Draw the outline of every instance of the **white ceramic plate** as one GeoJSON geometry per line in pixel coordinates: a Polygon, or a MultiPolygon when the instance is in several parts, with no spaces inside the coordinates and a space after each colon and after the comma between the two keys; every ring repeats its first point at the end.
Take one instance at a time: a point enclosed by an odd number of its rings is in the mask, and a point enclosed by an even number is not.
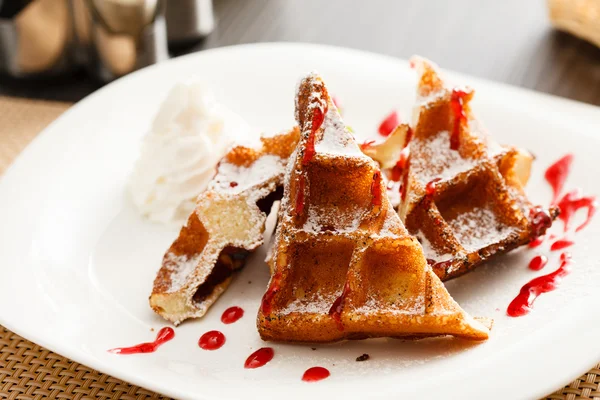
{"type": "MultiPolygon", "coordinates": [[[[269,277],[261,247],[234,283],[203,319],[185,323],[176,330],[176,337],[153,354],[122,356],[109,354],[106,349],[153,340],[156,333],[150,331],[167,325],[148,308],[147,299],[163,253],[178,231],[141,220],[123,191],[141,142],[164,95],[178,81],[196,75],[210,83],[221,100],[254,124],[271,132],[292,126],[295,84],[301,75],[315,69],[322,73],[332,92],[342,100],[347,122],[358,132],[373,135],[380,120],[396,106],[408,113],[414,97],[414,73],[404,61],[352,50],[301,44],[265,44],[223,48],[186,56],[142,70],[107,86],[80,102],[45,130],[23,153],[0,181],[0,323],[21,335],[67,357],[114,376],[175,397],[211,399],[268,398],[308,399],[322,397],[352,399],[375,398],[533,398],[543,396],[580,375],[600,359],[599,257],[600,217],[579,235],[572,251],[576,264],[559,289],[539,297],[531,314],[521,318],[507,318],[505,308],[526,281],[557,268],[556,253],[543,271],[533,273],[526,266],[535,251],[521,249],[448,284],[453,297],[472,315],[493,317],[495,322],[490,340],[478,346],[461,340],[442,339],[407,342],[389,339],[340,343],[326,346],[274,345],[276,356],[267,366],[254,370],[243,369],[244,359],[263,344],[255,328],[255,313],[269,277]],[[214,328],[224,332],[228,342],[219,351],[203,351],[196,344],[201,334],[214,328]],[[317,383],[304,383],[299,378],[307,368],[319,365],[329,369],[332,377],[317,383]],[[243,307],[247,314],[234,325],[220,323],[221,312],[233,304],[243,307]],[[363,352],[372,356],[368,362],[354,361],[363,352]]],[[[587,192],[599,193],[600,110],[594,107],[463,76],[451,75],[454,80],[476,88],[475,110],[500,142],[515,144],[533,150],[538,157],[528,189],[533,200],[547,205],[552,194],[542,178],[545,167],[568,151],[576,154],[574,170],[566,187],[582,186],[587,192]]]]}

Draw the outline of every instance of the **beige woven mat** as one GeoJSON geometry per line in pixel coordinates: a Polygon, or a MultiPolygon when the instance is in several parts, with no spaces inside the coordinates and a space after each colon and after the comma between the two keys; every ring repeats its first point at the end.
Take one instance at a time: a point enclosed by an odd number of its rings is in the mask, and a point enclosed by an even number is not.
{"type": "MultiPolygon", "coordinates": [[[[164,399],[164,397],[81,365],[49,351],[23,338],[0,326],[0,398],[25,400],[36,399],[164,399]]],[[[0,174],[17,155],[43,128],[68,108],[71,104],[9,98],[0,96],[0,174]]],[[[600,363],[597,366],[564,388],[547,397],[548,399],[565,400],[600,399],[600,363]]]]}

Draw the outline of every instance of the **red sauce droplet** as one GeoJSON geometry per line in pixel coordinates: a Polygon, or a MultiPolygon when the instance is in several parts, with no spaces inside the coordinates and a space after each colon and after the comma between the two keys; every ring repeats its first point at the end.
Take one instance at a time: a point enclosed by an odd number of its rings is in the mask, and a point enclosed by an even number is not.
{"type": "Polygon", "coordinates": [[[230,324],[235,322],[242,318],[244,314],[244,310],[242,308],[235,306],[229,308],[224,311],[221,317],[221,321],[225,324],[230,324]]]}
{"type": "Polygon", "coordinates": [[[381,174],[379,170],[373,174],[373,181],[371,185],[371,192],[372,196],[371,205],[374,206],[381,206],[382,202],[381,174]]]}
{"type": "Polygon", "coordinates": [[[532,222],[531,224],[534,236],[534,237],[538,237],[542,235],[552,224],[552,219],[547,210],[543,209],[541,206],[537,206],[530,210],[530,215],[532,222]]]}
{"type": "Polygon", "coordinates": [[[229,183],[230,187],[234,188],[234,187],[238,186],[238,183],[234,181],[233,181],[229,183]]]}
{"type": "Polygon", "coordinates": [[[262,299],[261,304],[261,308],[262,312],[265,316],[271,313],[272,309],[272,303],[275,296],[280,289],[281,278],[282,276],[281,272],[276,272],[273,276],[270,284],[268,289],[265,293],[262,299]]]}
{"type": "Polygon", "coordinates": [[[561,250],[568,247],[572,246],[574,243],[573,241],[566,239],[560,239],[556,241],[551,245],[550,250],[553,251],[561,250]]]}
{"type": "Polygon", "coordinates": [[[555,290],[558,286],[562,278],[570,272],[569,268],[572,262],[571,257],[568,253],[563,253],[560,258],[561,264],[557,270],[549,274],[541,276],[532,280],[522,287],[519,294],[515,298],[509,305],[507,309],[507,315],[513,317],[517,317],[525,315],[531,311],[534,302],[540,294],[555,290]]]}
{"type": "Polygon", "coordinates": [[[454,259],[450,258],[452,259],[437,262],[436,260],[431,259],[427,259],[427,262],[430,267],[437,269],[442,269],[446,270],[450,265],[454,263],[454,259]]]}
{"type": "Polygon", "coordinates": [[[398,114],[396,111],[393,111],[383,120],[379,126],[378,131],[380,135],[385,136],[389,136],[399,124],[400,122],[398,114]]]}
{"type": "Polygon", "coordinates": [[[367,140],[369,141],[365,141],[360,145],[360,149],[363,151],[371,147],[377,141],[373,140],[367,140]]]}
{"type": "Polygon", "coordinates": [[[553,197],[552,204],[554,204],[558,198],[566,181],[570,172],[572,163],[574,158],[572,154],[567,154],[553,164],[546,170],[545,174],[545,178],[552,188],[553,192],[553,197]]]}
{"type": "Polygon", "coordinates": [[[450,139],[450,148],[453,150],[458,150],[460,142],[460,132],[461,124],[466,123],[466,116],[464,112],[464,97],[468,94],[462,90],[454,89],[451,95],[450,105],[452,109],[454,116],[454,123],[452,133],[450,139]]]}
{"type": "Polygon", "coordinates": [[[343,309],[343,304],[347,296],[351,291],[350,287],[348,282],[346,282],[343,289],[341,294],[334,302],[329,311],[329,315],[333,318],[336,323],[339,330],[342,331],[345,329],[341,320],[341,313],[343,309]]]}
{"type": "Polygon", "coordinates": [[[199,347],[205,350],[216,350],[222,347],[225,343],[226,339],[223,333],[219,331],[214,330],[207,332],[201,336],[198,342],[199,347]]]}
{"type": "Polygon", "coordinates": [[[311,127],[311,131],[308,137],[306,144],[302,162],[304,166],[305,165],[312,160],[315,154],[315,139],[316,133],[321,126],[324,120],[325,115],[327,112],[327,106],[324,110],[319,107],[315,107],[313,114],[313,117],[311,127]]]}
{"type": "Polygon", "coordinates": [[[536,271],[540,270],[547,264],[548,260],[547,256],[541,255],[537,255],[531,260],[529,264],[529,268],[536,271]]]}
{"type": "Polygon", "coordinates": [[[410,153],[410,147],[405,147],[401,152],[398,160],[392,169],[391,174],[391,180],[396,181],[401,181],[404,175],[407,170],[410,153]]]}
{"type": "Polygon", "coordinates": [[[330,372],[325,368],[316,366],[318,367],[312,367],[305,371],[302,377],[302,380],[308,382],[314,382],[322,380],[330,376],[330,372]]]}
{"type": "Polygon", "coordinates": [[[535,248],[539,246],[544,242],[545,236],[543,235],[541,236],[539,236],[532,240],[528,245],[529,248],[535,248]]]}
{"type": "Polygon", "coordinates": [[[579,209],[583,208],[587,209],[587,217],[584,223],[576,228],[576,232],[578,232],[588,225],[597,210],[598,204],[594,196],[583,196],[581,190],[576,189],[570,192],[569,192],[562,197],[558,203],[558,206],[560,210],[559,218],[564,222],[564,229],[565,233],[570,227],[570,224],[574,215],[579,209]]]}
{"type": "Polygon", "coordinates": [[[442,178],[436,178],[431,181],[427,183],[426,188],[426,196],[430,198],[431,198],[435,195],[436,191],[436,183],[442,180],[440,179],[442,178]]]}
{"type": "Polygon", "coordinates": [[[265,347],[259,349],[250,355],[246,360],[244,366],[247,369],[253,369],[261,367],[271,361],[274,355],[274,350],[269,347],[265,347]]]}
{"type": "Polygon", "coordinates": [[[305,176],[303,175],[299,175],[298,177],[296,195],[295,211],[297,215],[301,215],[303,212],[305,203],[304,199],[305,195],[305,176]]]}
{"type": "Polygon", "coordinates": [[[169,327],[163,327],[157,334],[155,341],[151,342],[143,343],[129,347],[115,348],[107,351],[114,354],[125,354],[123,355],[146,353],[152,353],[156,351],[161,345],[173,339],[175,335],[175,333],[173,329],[169,327]]]}

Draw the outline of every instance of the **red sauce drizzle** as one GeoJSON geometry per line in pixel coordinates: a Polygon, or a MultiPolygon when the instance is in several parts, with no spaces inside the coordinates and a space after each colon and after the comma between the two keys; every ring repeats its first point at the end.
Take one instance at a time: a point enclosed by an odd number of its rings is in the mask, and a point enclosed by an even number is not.
{"type": "Polygon", "coordinates": [[[312,367],[305,371],[302,377],[302,380],[308,382],[314,382],[322,380],[330,376],[330,371],[325,368],[317,366],[318,367],[312,367]]]}
{"type": "Polygon", "coordinates": [[[324,120],[325,115],[327,112],[327,106],[323,111],[319,106],[314,109],[311,127],[311,131],[309,135],[307,140],[302,162],[304,166],[305,165],[312,160],[315,154],[315,139],[316,133],[321,126],[324,120]]]}
{"type": "Polygon", "coordinates": [[[430,198],[431,198],[435,195],[436,191],[436,183],[442,180],[440,179],[442,178],[436,178],[431,181],[427,183],[426,188],[426,196],[430,198]]]}
{"type": "Polygon", "coordinates": [[[541,255],[537,255],[530,261],[529,266],[530,269],[536,271],[540,270],[547,264],[548,260],[547,256],[541,255]]]}
{"type": "Polygon", "coordinates": [[[305,202],[304,198],[305,196],[305,176],[301,174],[301,175],[298,176],[296,195],[295,211],[297,215],[301,215],[303,213],[305,202]]]}
{"type": "Polygon", "coordinates": [[[530,210],[530,214],[532,221],[532,228],[534,236],[537,237],[541,236],[552,224],[552,219],[549,214],[547,210],[540,206],[537,206],[530,210]]]}
{"type": "Polygon", "coordinates": [[[238,184],[238,183],[234,181],[230,182],[229,186],[233,188],[239,185],[238,184]]]}
{"type": "Polygon", "coordinates": [[[451,95],[450,105],[452,109],[454,116],[454,124],[452,133],[450,139],[450,148],[453,150],[458,150],[460,142],[460,130],[461,124],[466,123],[466,116],[464,112],[464,97],[468,94],[462,90],[454,89],[451,95]]]}
{"type": "Polygon", "coordinates": [[[535,248],[539,246],[544,242],[545,236],[543,235],[541,236],[539,236],[532,240],[528,245],[529,248],[535,248]]]}
{"type": "Polygon", "coordinates": [[[263,314],[266,315],[270,314],[272,310],[272,304],[274,297],[280,289],[281,278],[282,276],[281,272],[276,272],[273,276],[269,287],[267,291],[264,295],[261,302],[261,309],[263,314]]]}
{"type": "Polygon", "coordinates": [[[114,354],[125,354],[123,355],[146,353],[152,353],[156,351],[161,345],[173,339],[175,335],[175,333],[173,329],[169,327],[163,327],[157,334],[155,341],[151,342],[143,343],[129,347],[114,348],[107,351],[114,354]]]}
{"type": "Polygon", "coordinates": [[[392,169],[391,174],[391,180],[396,181],[400,181],[403,177],[407,168],[410,155],[410,147],[404,147],[400,154],[400,156],[398,160],[392,169]]]}
{"type": "Polygon", "coordinates": [[[274,350],[269,347],[264,347],[259,349],[250,355],[245,361],[244,368],[249,369],[253,369],[261,367],[271,361],[274,355],[274,350]]]}
{"type": "Polygon", "coordinates": [[[345,329],[341,320],[341,313],[343,309],[343,305],[344,301],[347,296],[351,291],[350,287],[348,282],[346,282],[341,294],[334,302],[329,311],[329,315],[333,318],[336,323],[339,330],[342,331],[345,329]]]}
{"type": "Polygon", "coordinates": [[[372,196],[371,205],[374,206],[381,206],[382,202],[381,174],[379,170],[373,174],[373,181],[371,185],[371,192],[372,196]]]}
{"type": "Polygon", "coordinates": [[[244,310],[242,308],[235,306],[233,306],[224,311],[221,317],[221,321],[225,324],[230,324],[235,322],[242,318],[244,314],[244,310]]]}
{"type": "Polygon", "coordinates": [[[590,222],[596,211],[598,206],[595,196],[583,196],[580,190],[576,189],[570,192],[569,192],[562,197],[558,203],[558,206],[560,210],[559,218],[564,222],[564,229],[565,233],[569,229],[572,218],[579,209],[583,208],[587,208],[587,217],[584,223],[583,223],[575,229],[577,233],[586,226],[590,222]]]}
{"type": "Polygon", "coordinates": [[[427,259],[427,264],[433,268],[446,270],[454,261],[454,259],[451,259],[443,261],[438,262],[435,260],[431,259],[427,259]]]}
{"type": "Polygon", "coordinates": [[[216,350],[222,347],[225,343],[226,339],[223,333],[219,331],[214,330],[207,332],[201,336],[198,342],[199,347],[205,350],[216,350]]]}
{"type": "Polygon", "coordinates": [[[525,285],[522,288],[517,296],[509,305],[507,309],[507,315],[514,317],[522,316],[527,314],[532,310],[533,304],[537,297],[541,294],[555,290],[564,276],[571,272],[569,268],[572,262],[571,257],[569,253],[563,253],[560,257],[561,263],[558,269],[552,273],[535,278],[525,285]]]}
{"type": "Polygon", "coordinates": [[[545,178],[551,186],[553,190],[553,197],[552,204],[554,204],[558,198],[560,194],[568,176],[570,172],[573,159],[574,158],[572,154],[567,154],[553,164],[546,170],[545,174],[545,178]]]}
{"type": "Polygon", "coordinates": [[[367,140],[369,141],[365,141],[361,144],[360,145],[360,149],[363,151],[369,148],[375,143],[376,143],[376,140],[367,140]]]}
{"type": "Polygon", "coordinates": [[[408,128],[403,149],[402,149],[398,160],[392,169],[390,178],[392,182],[393,181],[400,182],[399,191],[401,195],[401,199],[404,200],[406,197],[408,187],[409,171],[408,167],[410,162],[410,148],[408,145],[412,139],[413,133],[412,129],[408,128]]]}
{"type": "Polygon", "coordinates": [[[389,136],[399,124],[400,122],[398,114],[396,111],[392,111],[380,124],[378,130],[379,134],[383,136],[389,136]]]}
{"type": "Polygon", "coordinates": [[[568,247],[572,246],[574,243],[573,241],[566,239],[560,239],[556,241],[551,245],[550,250],[553,251],[561,250],[568,247]]]}

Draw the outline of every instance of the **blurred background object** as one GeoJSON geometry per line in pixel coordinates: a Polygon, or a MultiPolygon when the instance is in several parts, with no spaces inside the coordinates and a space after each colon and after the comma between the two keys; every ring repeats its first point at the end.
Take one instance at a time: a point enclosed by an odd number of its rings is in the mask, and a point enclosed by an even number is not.
{"type": "Polygon", "coordinates": [[[19,78],[49,76],[66,73],[82,66],[103,81],[108,81],[168,58],[167,42],[186,43],[197,41],[212,31],[215,26],[211,0],[2,0],[0,4],[0,72],[19,78]]]}
{"type": "Polygon", "coordinates": [[[575,35],[581,38],[589,41],[597,46],[600,46],[600,0],[548,0],[551,20],[555,27],[575,35]]]}
{"type": "MultiPolygon", "coordinates": [[[[492,1],[470,0],[430,0],[426,2],[413,0],[214,0],[164,0],[170,57],[224,46],[249,43],[283,41],[318,43],[360,49],[406,59],[417,53],[434,60],[447,69],[590,103],[600,105],[600,48],[554,28],[550,18],[551,0],[514,0],[492,1]]],[[[88,5],[91,0],[66,0],[74,5],[76,45],[73,56],[75,69],[69,69],[49,79],[16,79],[7,73],[0,75],[0,94],[56,100],[77,101],[100,87],[103,83],[80,67],[91,54],[79,50],[80,42],[89,47],[92,37],[91,28],[76,16],[87,9],[76,5],[88,5]]],[[[5,22],[4,10],[14,9],[23,0],[0,0],[0,19],[5,22]]],[[[124,58],[119,65],[113,64],[114,73],[119,74],[131,68],[131,61],[124,58]]],[[[583,2],[596,3],[600,0],[561,0],[565,7],[576,7],[583,2]]],[[[0,70],[6,63],[2,50],[6,45],[4,37],[0,33],[0,70]]],[[[598,15],[589,8],[582,13],[591,21],[598,15]]]]}

